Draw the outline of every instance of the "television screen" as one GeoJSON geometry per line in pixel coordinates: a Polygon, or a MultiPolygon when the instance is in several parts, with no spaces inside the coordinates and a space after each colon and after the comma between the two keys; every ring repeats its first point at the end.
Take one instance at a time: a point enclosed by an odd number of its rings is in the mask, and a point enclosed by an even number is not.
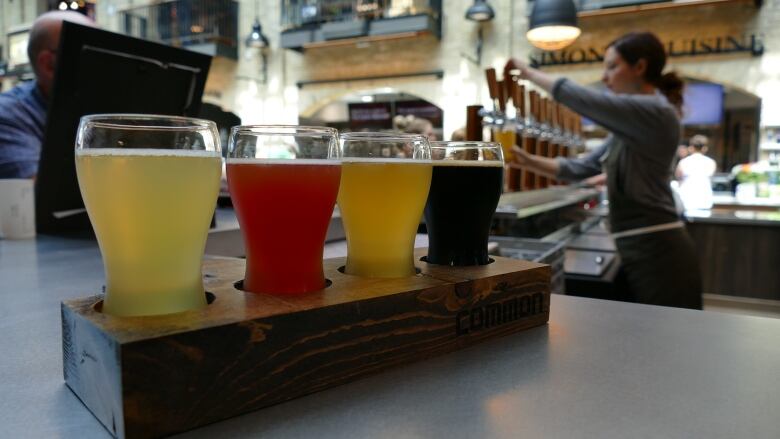
{"type": "Polygon", "coordinates": [[[682,125],[713,125],[721,123],[723,115],[724,90],[722,85],[710,83],[687,83],[684,92],[683,118],[682,125]]]}

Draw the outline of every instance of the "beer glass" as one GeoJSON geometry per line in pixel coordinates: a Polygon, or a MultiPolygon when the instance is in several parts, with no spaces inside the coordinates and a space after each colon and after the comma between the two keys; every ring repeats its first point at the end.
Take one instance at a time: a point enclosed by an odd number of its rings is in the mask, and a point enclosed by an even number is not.
{"type": "Polygon", "coordinates": [[[75,161],[80,190],[98,241],[105,269],[106,285],[103,312],[118,316],[130,316],[166,314],[204,307],[206,303],[201,271],[202,260],[209,226],[216,204],[220,184],[221,156],[216,126],[212,121],[170,116],[108,114],[86,116],[81,119],[76,141],[75,161]]]}
{"type": "Polygon", "coordinates": [[[513,154],[512,150],[516,143],[516,126],[510,123],[509,124],[496,126],[492,132],[494,142],[500,143],[504,156],[509,160],[511,160],[513,154]]]}
{"type": "Polygon", "coordinates": [[[339,193],[338,202],[347,238],[348,251],[345,273],[364,277],[393,278],[415,275],[413,252],[415,235],[421,219],[431,180],[430,146],[426,138],[419,135],[372,133],[349,133],[341,135],[340,140],[343,159],[341,187],[339,193]]]}
{"type": "Polygon", "coordinates": [[[278,294],[304,293],[323,289],[326,283],[322,262],[325,238],[337,198],[341,175],[337,131],[333,128],[293,126],[239,126],[232,129],[226,166],[229,190],[242,232],[246,250],[246,268],[243,289],[250,292],[278,294]]]}
{"type": "Polygon", "coordinates": [[[431,151],[433,166],[433,174],[425,211],[425,216],[429,239],[429,247],[426,262],[434,264],[456,266],[484,265],[489,263],[487,248],[492,217],[496,209],[502,191],[503,169],[503,158],[501,145],[497,143],[475,142],[431,142],[431,151]]]}

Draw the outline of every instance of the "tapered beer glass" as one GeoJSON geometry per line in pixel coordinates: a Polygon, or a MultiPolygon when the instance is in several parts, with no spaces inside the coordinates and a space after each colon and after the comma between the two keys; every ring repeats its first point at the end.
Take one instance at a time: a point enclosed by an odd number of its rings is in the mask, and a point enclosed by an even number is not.
{"type": "Polygon", "coordinates": [[[348,250],[345,273],[364,277],[393,278],[415,275],[413,252],[415,236],[421,220],[430,185],[432,169],[429,143],[424,136],[375,133],[348,133],[341,136],[340,141],[343,159],[341,187],[339,193],[338,202],[347,238],[348,250]]]}
{"type": "Polygon", "coordinates": [[[456,266],[484,265],[489,263],[487,244],[492,218],[497,206],[502,191],[503,169],[504,164],[501,145],[497,143],[473,142],[431,142],[433,169],[433,175],[425,212],[425,217],[429,240],[427,262],[434,264],[456,266]]]}
{"type": "Polygon", "coordinates": [[[247,261],[243,289],[250,292],[278,294],[296,294],[324,289],[326,283],[322,262],[325,239],[338,194],[341,172],[340,153],[336,129],[321,127],[283,126],[239,126],[232,129],[227,162],[228,185],[244,239],[247,261]]]}
{"type": "Polygon", "coordinates": [[[208,228],[216,205],[221,169],[221,156],[216,125],[209,121],[179,117],[144,115],[92,115],[81,118],[76,142],[75,161],[80,190],[99,244],[105,269],[106,285],[103,312],[119,316],[131,316],[165,314],[206,307],[201,268],[208,228]]]}

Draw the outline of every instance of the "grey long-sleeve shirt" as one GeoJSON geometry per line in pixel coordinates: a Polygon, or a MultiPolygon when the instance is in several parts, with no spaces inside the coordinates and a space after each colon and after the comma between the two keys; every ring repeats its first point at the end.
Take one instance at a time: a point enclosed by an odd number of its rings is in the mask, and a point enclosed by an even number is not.
{"type": "Polygon", "coordinates": [[[552,95],[555,99],[606,128],[612,133],[603,144],[583,157],[558,159],[560,167],[558,178],[564,180],[577,180],[595,175],[606,169],[608,176],[608,191],[610,200],[612,229],[616,231],[665,223],[678,220],[670,185],[672,174],[672,162],[681,136],[681,124],[676,110],[662,94],[646,95],[613,94],[578,85],[564,78],[555,82],[552,95]]]}

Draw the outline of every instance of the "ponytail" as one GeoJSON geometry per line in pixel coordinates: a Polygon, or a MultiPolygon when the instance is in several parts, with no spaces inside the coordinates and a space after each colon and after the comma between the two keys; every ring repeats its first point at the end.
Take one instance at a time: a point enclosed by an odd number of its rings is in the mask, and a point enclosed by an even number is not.
{"type": "Polygon", "coordinates": [[[660,76],[660,77],[655,86],[664,94],[668,101],[680,111],[683,105],[683,95],[684,81],[674,72],[669,72],[660,76]]]}

